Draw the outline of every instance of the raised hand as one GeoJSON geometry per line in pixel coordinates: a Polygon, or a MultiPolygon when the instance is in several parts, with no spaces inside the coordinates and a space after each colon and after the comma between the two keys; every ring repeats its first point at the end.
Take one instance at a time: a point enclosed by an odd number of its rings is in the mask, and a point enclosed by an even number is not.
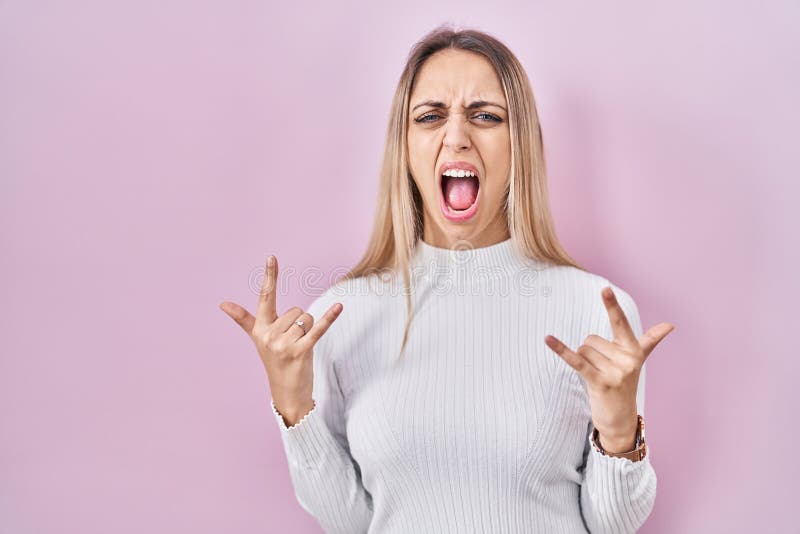
{"type": "Polygon", "coordinates": [[[675,328],[672,323],[662,322],[652,327],[637,339],[610,286],[604,287],[601,294],[610,319],[614,339],[610,341],[593,334],[589,335],[581,346],[574,352],[554,336],[548,335],[545,339],[546,344],[582,376],[586,382],[593,423],[599,432],[604,448],[612,453],[629,451],[634,447],[637,419],[636,395],[641,368],[656,345],[675,328]]]}
{"type": "Polygon", "coordinates": [[[276,311],[276,292],[278,273],[277,257],[268,256],[266,270],[260,293],[255,317],[243,307],[233,302],[224,301],[218,306],[239,325],[253,341],[267,373],[273,402],[289,426],[294,424],[313,408],[312,390],[313,386],[313,347],[338,317],[344,307],[339,303],[334,303],[318,321],[298,307],[292,307],[279,317],[276,311]],[[301,321],[303,325],[298,325],[295,321],[301,321]]]}

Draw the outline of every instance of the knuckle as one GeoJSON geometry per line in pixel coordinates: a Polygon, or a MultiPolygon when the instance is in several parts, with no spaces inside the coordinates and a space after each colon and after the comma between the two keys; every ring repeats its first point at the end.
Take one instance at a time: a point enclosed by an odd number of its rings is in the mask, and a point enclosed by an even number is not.
{"type": "Polygon", "coordinates": [[[290,356],[291,348],[287,341],[281,338],[275,341],[273,345],[275,348],[275,352],[279,354],[282,357],[290,356]]]}
{"type": "Polygon", "coordinates": [[[608,385],[612,388],[618,388],[622,385],[624,378],[624,373],[621,371],[614,371],[609,377],[608,381],[608,385]]]}
{"type": "Polygon", "coordinates": [[[625,375],[633,375],[638,371],[639,365],[637,360],[633,358],[627,358],[623,363],[622,367],[625,375]]]}
{"type": "Polygon", "coordinates": [[[268,350],[272,353],[277,356],[282,356],[285,351],[285,342],[281,338],[277,338],[273,337],[267,341],[266,345],[268,350]]]}
{"type": "Polygon", "coordinates": [[[270,346],[274,341],[276,337],[273,328],[266,328],[260,333],[260,338],[265,346],[270,346]]]}

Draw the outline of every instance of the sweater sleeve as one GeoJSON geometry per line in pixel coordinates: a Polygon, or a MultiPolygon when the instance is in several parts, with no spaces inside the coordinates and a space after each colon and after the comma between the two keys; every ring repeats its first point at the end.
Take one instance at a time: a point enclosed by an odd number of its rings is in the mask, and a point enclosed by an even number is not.
{"type": "MultiPolygon", "coordinates": [[[[362,485],[360,469],[350,454],[345,429],[344,409],[345,405],[329,346],[330,335],[335,325],[316,343],[313,356],[313,408],[296,424],[289,428],[271,399],[271,407],[279,428],[296,497],[302,508],[315,518],[326,533],[358,534],[367,532],[372,516],[372,498],[362,485]]],[[[308,310],[316,320],[326,309],[319,298],[308,310]]]]}
{"type": "MultiPolygon", "coordinates": [[[[585,471],[580,493],[581,509],[585,524],[592,534],[615,534],[634,533],[641,527],[652,511],[655,501],[657,480],[655,471],[651,463],[651,448],[648,442],[648,455],[642,460],[635,462],[624,458],[605,456],[593,447],[590,440],[594,427],[590,419],[584,447],[585,471]]],[[[634,301],[626,292],[613,285],[611,285],[636,336],[640,337],[643,332],[638,310],[634,301]]],[[[638,413],[644,417],[645,363],[641,369],[637,391],[637,401],[638,413]]],[[[613,338],[609,321],[606,339],[613,338]]]]}

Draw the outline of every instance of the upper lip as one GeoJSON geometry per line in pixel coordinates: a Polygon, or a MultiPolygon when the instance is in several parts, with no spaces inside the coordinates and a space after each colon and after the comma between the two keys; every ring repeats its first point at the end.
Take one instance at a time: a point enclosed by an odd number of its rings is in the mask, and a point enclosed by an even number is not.
{"type": "Polygon", "coordinates": [[[439,180],[446,170],[455,168],[456,169],[468,170],[474,172],[477,177],[481,177],[477,167],[467,162],[463,161],[450,161],[444,163],[440,165],[438,174],[439,180]]]}

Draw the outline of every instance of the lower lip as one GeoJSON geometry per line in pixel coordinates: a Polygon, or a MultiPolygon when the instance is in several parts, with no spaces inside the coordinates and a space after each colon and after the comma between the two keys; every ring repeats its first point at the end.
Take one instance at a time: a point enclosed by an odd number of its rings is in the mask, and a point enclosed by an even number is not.
{"type": "Polygon", "coordinates": [[[480,198],[480,184],[478,190],[478,194],[475,201],[468,209],[460,211],[452,210],[445,201],[443,191],[440,183],[439,191],[440,193],[440,204],[443,215],[449,220],[455,222],[462,222],[471,219],[477,211],[480,198]]]}

